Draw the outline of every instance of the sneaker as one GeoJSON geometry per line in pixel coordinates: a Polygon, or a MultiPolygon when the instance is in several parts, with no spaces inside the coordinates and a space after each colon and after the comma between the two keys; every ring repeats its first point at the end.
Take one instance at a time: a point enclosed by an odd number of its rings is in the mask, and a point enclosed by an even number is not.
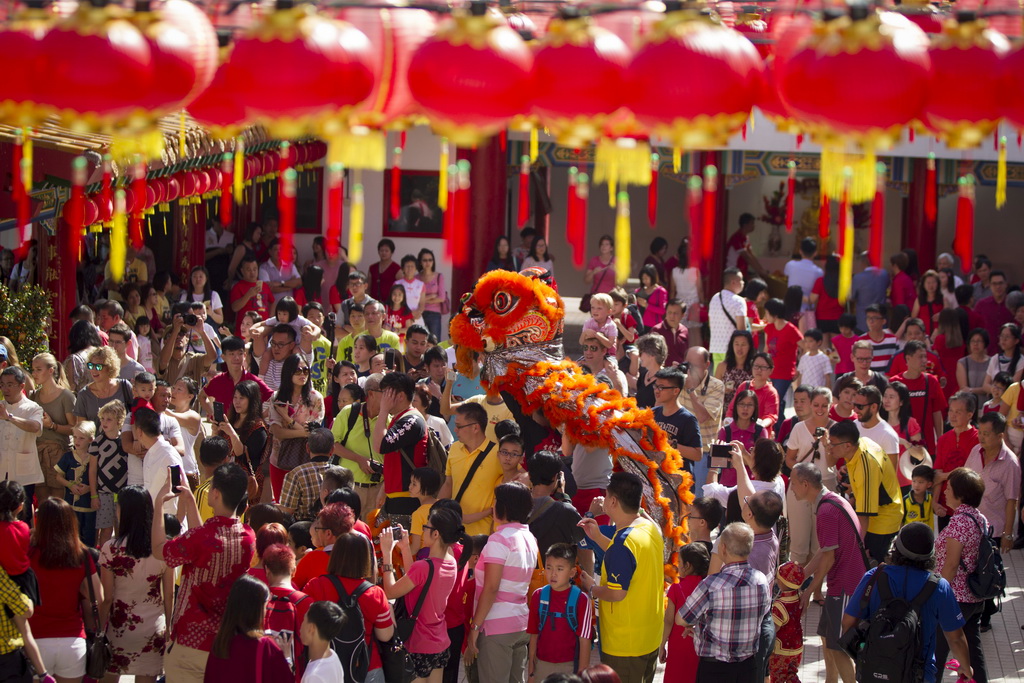
{"type": "Polygon", "coordinates": [[[989,632],[993,629],[992,628],[991,624],[983,624],[979,626],[979,632],[981,633],[985,633],[989,632]]]}

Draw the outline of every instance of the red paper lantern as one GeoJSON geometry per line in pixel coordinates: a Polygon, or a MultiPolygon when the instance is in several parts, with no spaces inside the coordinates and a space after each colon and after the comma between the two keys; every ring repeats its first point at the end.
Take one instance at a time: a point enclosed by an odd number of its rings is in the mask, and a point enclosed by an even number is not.
{"type": "Polygon", "coordinates": [[[162,178],[149,180],[149,187],[153,188],[156,195],[156,200],[153,204],[164,204],[167,200],[167,189],[166,180],[162,178]]]}
{"type": "Polygon", "coordinates": [[[408,74],[413,55],[419,46],[433,34],[436,26],[434,15],[426,10],[397,7],[347,8],[339,12],[339,18],[350,23],[364,33],[370,41],[374,85],[369,97],[355,107],[350,118],[351,124],[380,128],[387,126],[406,126],[417,109],[409,87],[408,74]]]}
{"type": "Polygon", "coordinates": [[[199,8],[186,0],[166,0],[159,11],[147,11],[148,0],[136,4],[144,7],[132,16],[132,23],[138,27],[148,41],[153,59],[153,78],[149,88],[138,93],[138,106],[149,121],[185,106],[210,85],[216,70],[217,60],[217,37],[207,17],[199,8]]]}
{"type": "Polygon", "coordinates": [[[737,18],[733,26],[735,30],[745,36],[752,42],[763,59],[767,59],[772,53],[773,46],[771,41],[767,22],[758,14],[744,11],[737,18]]]}
{"type": "Polygon", "coordinates": [[[899,140],[903,127],[919,117],[927,97],[931,68],[927,38],[923,31],[903,16],[890,12],[876,12],[862,5],[853,5],[848,16],[832,17],[830,21],[817,24],[814,31],[785,62],[780,72],[779,90],[784,104],[823,146],[821,182],[822,192],[831,197],[840,197],[847,188],[847,168],[852,171],[853,177],[848,189],[850,203],[860,203],[874,198],[877,178],[874,150],[889,148],[899,140]],[[866,153],[854,156],[844,153],[854,143],[866,153]],[[863,78],[864,74],[885,74],[884,78],[863,78]]]}
{"type": "Polygon", "coordinates": [[[138,29],[120,16],[120,9],[113,5],[100,7],[84,2],[73,15],[61,21],[44,36],[40,44],[39,70],[36,79],[39,100],[61,116],[65,125],[76,131],[111,131],[117,123],[130,115],[138,107],[138,93],[149,90],[153,77],[153,62],[149,44],[138,29]]]}
{"type": "Polygon", "coordinates": [[[724,146],[731,135],[738,133],[748,118],[757,96],[763,72],[763,61],[752,43],[736,31],[723,26],[710,17],[683,10],[668,13],[649,36],[646,43],[636,54],[627,72],[629,107],[653,133],[684,149],[724,146]]]}
{"type": "Polygon", "coordinates": [[[164,199],[164,202],[171,202],[181,198],[181,182],[178,177],[174,176],[175,177],[169,177],[164,180],[166,191],[164,199]]]}
{"type": "Polygon", "coordinates": [[[0,71],[0,121],[17,126],[34,126],[46,113],[38,110],[38,75],[32,66],[41,58],[42,40],[51,25],[52,15],[43,9],[29,8],[18,13],[10,25],[0,31],[0,63],[8,66],[0,71]]]}
{"type": "Polygon", "coordinates": [[[487,13],[484,3],[473,2],[468,14],[459,12],[443,21],[434,36],[424,42],[416,52],[408,73],[412,95],[427,114],[434,130],[459,146],[469,147],[477,145],[506,127],[512,117],[526,112],[529,103],[530,77],[532,54],[522,38],[501,20],[487,13]]]}
{"type": "Polygon", "coordinates": [[[147,211],[157,204],[158,194],[152,183],[147,183],[146,190],[145,210],[147,211]]]}
{"type": "Polygon", "coordinates": [[[136,211],[137,200],[133,189],[129,188],[125,188],[125,213],[130,215],[136,211]]]}
{"type": "Polygon", "coordinates": [[[198,174],[192,170],[181,174],[181,184],[182,188],[181,197],[185,198],[194,196],[198,192],[199,183],[198,174]]]}
{"type": "Polygon", "coordinates": [[[929,52],[932,64],[932,78],[924,108],[923,122],[952,148],[974,148],[998,128],[1004,93],[1001,81],[1002,61],[1009,52],[1009,43],[1003,35],[990,28],[972,12],[957,12],[957,18],[947,21],[941,34],[934,37],[929,52]]]}
{"type": "Polygon", "coordinates": [[[757,102],[757,106],[762,112],[776,127],[782,133],[800,134],[800,128],[790,112],[785,106],[778,92],[778,83],[777,56],[773,56],[766,60],[764,74],[757,102]]]}
{"type": "Polygon", "coordinates": [[[579,17],[576,9],[569,6],[562,9],[562,16],[551,21],[547,33],[534,57],[532,76],[533,106],[541,124],[553,134],[560,145],[575,148],[584,147],[598,138],[607,119],[624,104],[625,72],[630,56],[630,50],[618,36],[593,24],[589,17],[579,17]]]}
{"type": "Polygon", "coordinates": [[[237,135],[242,129],[245,119],[245,110],[235,92],[233,84],[229,78],[227,65],[222,63],[217,69],[211,84],[188,105],[188,111],[196,121],[218,139],[230,139],[237,135]]]}
{"type": "Polygon", "coordinates": [[[331,119],[345,114],[369,95],[373,87],[372,48],[366,35],[350,24],[318,16],[311,4],[285,8],[286,0],[279,0],[279,9],[269,14],[235,43],[228,62],[229,72],[248,119],[266,124],[273,136],[281,138],[301,137],[331,119]]]}
{"type": "Polygon", "coordinates": [[[1003,65],[1003,114],[1009,123],[1019,130],[1024,130],[1024,46],[1019,46],[1006,56],[1003,65]]]}
{"type": "Polygon", "coordinates": [[[96,197],[91,197],[86,199],[84,206],[84,225],[89,226],[94,224],[98,221],[100,212],[96,197]]]}

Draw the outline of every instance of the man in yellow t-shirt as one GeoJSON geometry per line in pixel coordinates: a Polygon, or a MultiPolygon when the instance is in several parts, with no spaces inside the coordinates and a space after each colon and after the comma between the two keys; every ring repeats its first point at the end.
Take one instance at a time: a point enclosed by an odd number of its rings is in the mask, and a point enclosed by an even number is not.
{"type": "Polygon", "coordinates": [[[502,475],[496,444],[486,438],[487,413],[479,404],[466,403],[456,411],[455,435],[458,440],[452,444],[449,450],[444,483],[439,494],[438,499],[453,498],[461,504],[463,511],[463,519],[467,534],[490,534],[493,521],[491,513],[494,502],[494,490],[502,475]],[[479,458],[480,465],[473,467],[479,458]]]}
{"type": "Polygon", "coordinates": [[[901,525],[904,511],[902,495],[893,462],[877,444],[869,439],[860,437],[856,423],[849,421],[835,423],[829,430],[829,459],[836,462],[843,458],[849,477],[854,509],[860,519],[864,536],[864,543],[869,555],[880,563],[885,560],[892,542],[901,525]]]}
{"type": "Polygon", "coordinates": [[[350,469],[353,476],[355,491],[359,496],[362,504],[362,517],[364,521],[377,506],[376,502],[382,483],[382,465],[378,466],[379,475],[374,475],[374,470],[370,462],[383,463],[381,456],[373,451],[371,436],[379,414],[381,393],[379,383],[382,375],[374,374],[366,378],[363,388],[367,397],[365,403],[358,403],[343,407],[336,417],[332,426],[332,432],[335,438],[334,455],[330,463],[350,469]]]}
{"type": "Polygon", "coordinates": [[[664,541],[657,525],[639,514],[644,483],[638,475],[627,472],[617,472],[611,476],[604,501],[604,510],[617,530],[612,539],[604,537],[595,519],[585,517],[581,522],[588,537],[606,551],[600,579],[586,572],[581,572],[582,587],[600,601],[599,614],[601,629],[601,661],[615,670],[623,681],[653,682],[664,628],[664,590],[663,561],[664,541]]]}

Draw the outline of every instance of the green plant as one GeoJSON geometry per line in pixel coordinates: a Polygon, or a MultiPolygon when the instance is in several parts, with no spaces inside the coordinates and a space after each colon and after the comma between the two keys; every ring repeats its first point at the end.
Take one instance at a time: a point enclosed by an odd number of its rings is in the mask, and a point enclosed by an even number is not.
{"type": "Polygon", "coordinates": [[[7,337],[13,344],[19,360],[26,367],[35,355],[49,351],[49,333],[53,312],[50,293],[38,286],[30,285],[22,286],[18,292],[13,291],[6,285],[0,284],[0,335],[7,337]]]}

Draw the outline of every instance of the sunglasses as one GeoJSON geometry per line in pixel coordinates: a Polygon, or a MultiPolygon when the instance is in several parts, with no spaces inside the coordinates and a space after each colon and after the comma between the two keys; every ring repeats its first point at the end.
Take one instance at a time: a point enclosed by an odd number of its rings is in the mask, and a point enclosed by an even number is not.
{"type": "Polygon", "coordinates": [[[103,364],[88,362],[87,365],[87,369],[93,371],[99,371],[103,370],[107,365],[103,364]]]}
{"type": "Polygon", "coordinates": [[[867,403],[853,403],[852,405],[853,409],[858,410],[862,410],[868,408],[868,407],[873,404],[867,403]]]}
{"type": "Polygon", "coordinates": [[[301,368],[297,368],[293,374],[297,374],[308,375],[310,374],[310,369],[307,367],[303,367],[301,368]]]}

